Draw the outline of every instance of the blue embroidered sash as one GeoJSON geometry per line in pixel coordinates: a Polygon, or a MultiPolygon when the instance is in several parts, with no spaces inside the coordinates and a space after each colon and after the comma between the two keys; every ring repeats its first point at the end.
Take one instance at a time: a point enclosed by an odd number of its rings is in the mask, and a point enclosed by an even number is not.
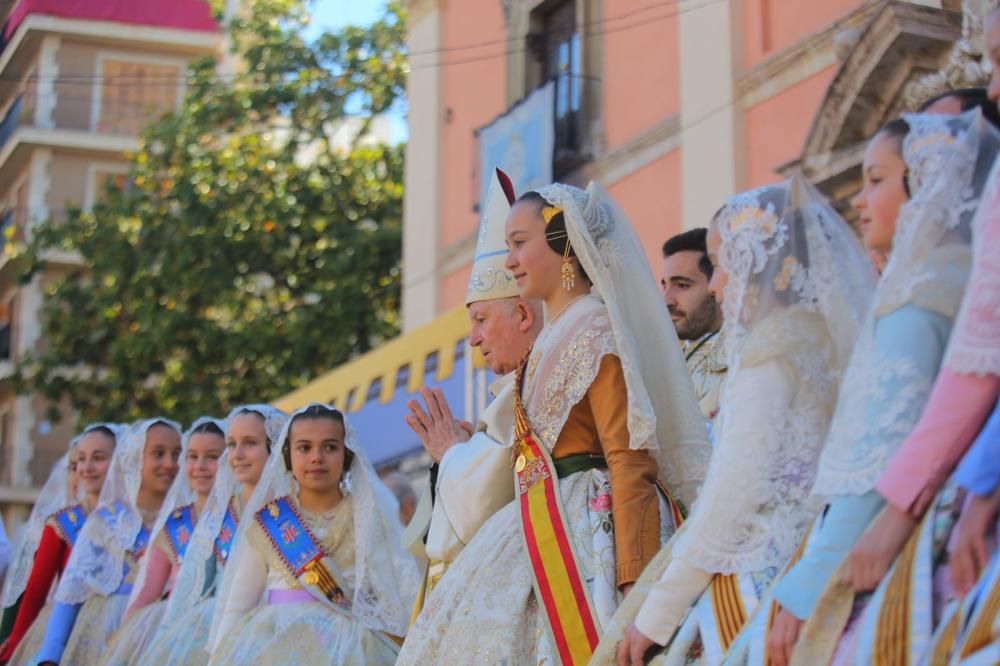
{"type": "Polygon", "coordinates": [[[352,603],[334,578],[332,571],[333,563],[303,522],[290,499],[286,496],[273,501],[258,512],[255,517],[278,556],[292,574],[305,589],[321,600],[329,603],[342,610],[349,611],[352,603]]]}
{"type": "Polygon", "coordinates": [[[176,562],[180,564],[188,547],[196,521],[194,506],[193,503],[175,509],[165,521],[163,529],[174,556],[176,562]]]}
{"type": "Polygon", "coordinates": [[[239,523],[239,519],[236,513],[232,500],[230,500],[219,531],[214,543],[213,551],[217,560],[221,565],[225,565],[228,559],[239,523]]]}
{"type": "Polygon", "coordinates": [[[81,504],[76,504],[65,508],[56,513],[51,516],[56,531],[60,538],[72,547],[75,543],[77,537],[86,519],[86,512],[81,504]]]}
{"type": "Polygon", "coordinates": [[[150,537],[150,528],[143,523],[138,533],[132,547],[129,552],[136,561],[140,560],[142,558],[149,543],[150,537]]]}
{"type": "MultiPolygon", "coordinates": [[[[150,536],[150,528],[143,523],[134,541],[132,546],[129,550],[129,554],[136,560],[141,559],[149,542],[150,536]]],[[[119,500],[110,505],[98,509],[98,516],[111,526],[118,522],[118,515],[128,510],[127,506],[124,502],[119,500]]]]}

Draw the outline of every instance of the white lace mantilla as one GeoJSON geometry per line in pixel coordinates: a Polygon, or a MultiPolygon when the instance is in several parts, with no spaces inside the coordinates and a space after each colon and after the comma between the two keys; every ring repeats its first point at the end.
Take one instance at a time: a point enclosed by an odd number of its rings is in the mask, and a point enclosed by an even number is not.
{"type": "Polygon", "coordinates": [[[716,422],[716,446],[701,495],[674,546],[674,556],[705,571],[726,574],[760,573],[781,565],[789,558],[815,516],[820,503],[810,496],[821,447],[830,424],[842,371],[872,293],[874,272],[854,234],[818,192],[798,175],[782,185],[765,186],[730,198],[712,223],[722,239],[719,251],[720,268],[728,274],[723,301],[729,368],[721,395],[722,408],[716,422]]]}
{"type": "MultiPolygon", "coordinates": [[[[896,450],[915,425],[928,398],[941,363],[940,351],[933,359],[915,350],[893,354],[876,339],[879,324],[905,306],[916,306],[932,317],[944,318],[949,327],[956,315],[970,275],[972,220],[1000,145],[1000,135],[983,121],[977,110],[957,117],[934,115],[906,116],[911,129],[904,143],[904,158],[915,185],[913,197],[901,208],[893,241],[892,252],[854,350],[840,392],[841,396],[821,461],[814,492],[822,496],[859,495],[871,490],[896,450]]],[[[927,340],[928,352],[935,341],[927,340]]]]}
{"type": "Polygon", "coordinates": [[[820,451],[831,418],[839,375],[835,366],[836,350],[822,317],[800,306],[778,311],[752,330],[730,370],[723,388],[721,411],[717,419],[717,443],[705,484],[682,533],[678,535],[673,554],[706,571],[728,574],[754,573],[781,566],[792,554],[822,504],[809,497],[820,451]]]}
{"type": "Polygon", "coordinates": [[[164,424],[180,433],[180,425],[165,418],[153,418],[134,424],[119,438],[96,508],[88,517],[73,547],[63,576],[57,589],[56,600],[61,603],[81,604],[94,595],[108,596],[117,590],[122,581],[127,553],[131,550],[144,523],[144,519],[135,504],[140,489],[142,463],[147,431],[156,423],[164,424]]]}
{"type": "MultiPolygon", "coordinates": [[[[566,347],[567,362],[575,352],[587,361],[599,362],[602,353],[615,353],[620,360],[627,389],[629,448],[649,450],[657,461],[659,477],[681,501],[690,506],[704,478],[711,450],[703,420],[674,329],[658,292],[642,246],[621,210],[599,185],[592,182],[586,191],[558,183],[537,191],[548,203],[563,210],[570,243],[585,272],[593,282],[593,293],[605,306],[601,318],[593,311],[586,311],[593,316],[587,320],[594,328],[593,338],[574,340],[575,347],[566,347]]],[[[550,432],[539,437],[550,439],[559,430],[553,424],[564,423],[572,395],[583,396],[587,387],[583,380],[599,367],[585,362],[582,371],[568,370],[555,381],[553,397],[556,403],[550,415],[534,413],[533,427],[550,432]]],[[[588,315],[566,311],[553,328],[564,330],[568,319],[588,315]]],[[[552,348],[570,341],[565,333],[550,338],[552,348]]],[[[569,309],[594,308],[593,299],[584,299],[569,309]]],[[[558,367],[560,358],[545,359],[545,367],[558,367]]]]}

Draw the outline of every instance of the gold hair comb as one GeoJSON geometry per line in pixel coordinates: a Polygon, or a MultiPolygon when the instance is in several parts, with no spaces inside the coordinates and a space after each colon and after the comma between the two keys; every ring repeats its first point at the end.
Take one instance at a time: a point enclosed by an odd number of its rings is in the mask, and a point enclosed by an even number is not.
{"type": "Polygon", "coordinates": [[[555,216],[563,212],[561,208],[554,206],[546,206],[541,209],[541,214],[547,226],[555,216]]]}

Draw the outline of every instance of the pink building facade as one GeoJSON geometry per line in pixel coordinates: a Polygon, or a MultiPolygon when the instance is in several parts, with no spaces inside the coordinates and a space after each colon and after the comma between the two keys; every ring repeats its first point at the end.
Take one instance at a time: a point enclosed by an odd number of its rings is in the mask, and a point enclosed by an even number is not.
{"type": "MultiPolygon", "coordinates": [[[[554,79],[555,100],[550,119],[555,147],[524,140],[517,145],[515,170],[523,163],[550,165],[552,179],[582,185],[596,179],[617,199],[636,228],[655,271],[663,240],[685,229],[704,225],[729,194],[781,179],[790,169],[802,169],[848,213],[847,201],[859,185],[858,166],[865,138],[884,122],[929,94],[928,74],[948,64],[955,43],[984,10],[976,1],[907,1],[700,0],[655,3],[648,0],[410,0],[409,136],[404,217],[404,325],[409,330],[462,303],[477,225],[483,157],[482,129],[506,114],[513,119],[519,104],[543,83],[554,79]]],[[[509,136],[534,136],[527,120],[509,136]]]]}

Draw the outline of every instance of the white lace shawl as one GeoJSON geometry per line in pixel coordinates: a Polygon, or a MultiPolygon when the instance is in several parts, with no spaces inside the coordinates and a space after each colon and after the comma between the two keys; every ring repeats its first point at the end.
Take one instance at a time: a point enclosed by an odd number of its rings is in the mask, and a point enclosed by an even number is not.
{"type": "Polygon", "coordinates": [[[602,359],[609,354],[618,355],[607,309],[596,296],[586,296],[571,304],[558,319],[541,331],[532,348],[525,377],[524,404],[532,429],[549,451],[553,449],[572,408],[583,399],[597,375],[602,359]]]}
{"type": "MultiPolygon", "coordinates": [[[[208,562],[215,557],[214,548],[231,500],[242,491],[229,465],[229,455],[228,450],[219,461],[219,467],[211,493],[202,510],[176,580],[161,623],[166,626],[187,615],[204,596],[208,562]]],[[[223,424],[223,431],[228,438],[229,427],[235,417],[248,410],[261,415],[270,447],[270,458],[280,454],[277,443],[288,416],[284,412],[272,406],[264,404],[242,405],[232,410],[223,424]]],[[[217,590],[221,585],[222,572],[217,570],[215,582],[217,590]]]]}
{"type": "Polygon", "coordinates": [[[70,496],[70,461],[75,447],[82,437],[91,430],[104,424],[90,424],[81,433],[71,440],[68,452],[57,461],[41,490],[25,525],[5,577],[0,603],[5,608],[13,606],[24,591],[32,570],[35,556],[48,518],[65,508],[80,501],[80,497],[70,496]]]}
{"type": "MultiPolygon", "coordinates": [[[[354,503],[355,557],[355,588],[349,592],[352,596],[352,612],[366,628],[399,636],[405,635],[421,578],[421,573],[414,557],[402,547],[402,528],[398,516],[398,503],[393,494],[380,479],[365,454],[349,422],[345,418],[346,445],[355,455],[346,479],[347,490],[351,495],[354,503]]],[[[266,468],[245,510],[238,530],[234,549],[253,547],[246,543],[246,528],[252,523],[257,512],[273,500],[294,492],[296,485],[291,473],[287,471],[280,450],[286,441],[295,416],[309,408],[312,404],[302,408],[290,416],[273,448],[266,468]]],[[[223,578],[221,593],[217,600],[213,625],[217,627],[225,613],[225,602],[233,585],[239,584],[229,567],[223,578]]],[[[218,641],[210,638],[209,645],[218,645],[218,641]]]]}
{"type": "Polygon", "coordinates": [[[929,397],[937,371],[929,373],[909,358],[887,358],[876,345],[876,327],[882,318],[910,303],[953,320],[957,313],[968,278],[971,259],[972,220],[1000,142],[1000,136],[975,110],[957,117],[937,115],[906,116],[911,129],[904,142],[904,158],[915,186],[912,199],[901,207],[890,256],[845,375],[833,423],[823,452],[814,492],[821,496],[860,495],[872,490],[890,458],[915,425],[929,397]],[[877,418],[870,415],[872,404],[879,405],[877,418]]]}
{"type": "Polygon", "coordinates": [[[840,376],[874,285],[874,272],[854,234],[813,188],[798,177],[785,184],[760,188],[729,199],[715,221],[722,238],[719,263],[729,276],[723,299],[729,368],[722,389],[722,407],[716,423],[717,436],[708,476],[692,512],[674,546],[674,555],[701,569],[715,573],[753,573],[780,566],[791,556],[821,504],[809,497],[820,452],[834,408],[840,376]]]}
{"type": "Polygon", "coordinates": [[[953,332],[944,362],[946,367],[955,373],[981,375],[1000,375],[1000,161],[996,161],[988,179],[988,183],[973,223],[973,260],[971,277],[953,332]]]}
{"type": "Polygon", "coordinates": [[[134,423],[119,439],[96,507],[89,515],[77,539],[56,592],[56,602],[79,605],[95,594],[107,596],[115,592],[123,580],[125,553],[132,548],[143,524],[142,517],[135,504],[140,489],[143,454],[148,428],[157,423],[163,423],[180,433],[182,428],[176,423],[164,418],[154,418],[134,423]]]}
{"type": "MultiPolygon", "coordinates": [[[[563,210],[570,244],[593,285],[593,293],[603,301],[605,315],[599,316],[590,311],[594,327],[589,342],[563,335],[551,336],[551,351],[572,356],[571,342],[593,348],[587,353],[615,353],[620,359],[627,388],[629,445],[633,449],[649,449],[658,462],[659,477],[680,501],[690,506],[703,482],[711,450],[703,420],[674,329],[658,291],[645,254],[625,216],[598,184],[592,182],[586,191],[568,185],[554,184],[537,191],[548,203],[563,210]]],[[[551,423],[564,423],[573,404],[567,399],[571,393],[582,396],[588,387],[569,383],[562,389],[556,388],[552,394],[539,396],[543,403],[553,399],[553,405],[537,405],[530,399],[525,403],[530,415],[544,409],[551,423]]],[[[591,307],[584,298],[570,309],[591,307]]],[[[541,365],[558,365],[556,359],[542,358],[541,365]]],[[[588,371],[573,372],[584,378],[588,371]]],[[[532,423],[533,427],[545,429],[544,425],[532,423]]],[[[572,314],[567,310],[559,320],[572,314]]]]}
{"type": "MultiPolygon", "coordinates": [[[[171,513],[177,509],[185,506],[195,501],[195,493],[191,490],[190,483],[186,471],[186,457],[191,437],[198,428],[208,423],[213,423],[225,433],[225,423],[218,419],[203,416],[196,419],[182,437],[182,448],[180,458],[180,471],[171,488],[150,531],[150,548],[162,530],[171,513]]],[[[143,558],[129,599],[129,607],[133,604],[145,585],[150,558],[143,558]]],[[[195,516],[196,521],[201,518],[195,516]]]]}

